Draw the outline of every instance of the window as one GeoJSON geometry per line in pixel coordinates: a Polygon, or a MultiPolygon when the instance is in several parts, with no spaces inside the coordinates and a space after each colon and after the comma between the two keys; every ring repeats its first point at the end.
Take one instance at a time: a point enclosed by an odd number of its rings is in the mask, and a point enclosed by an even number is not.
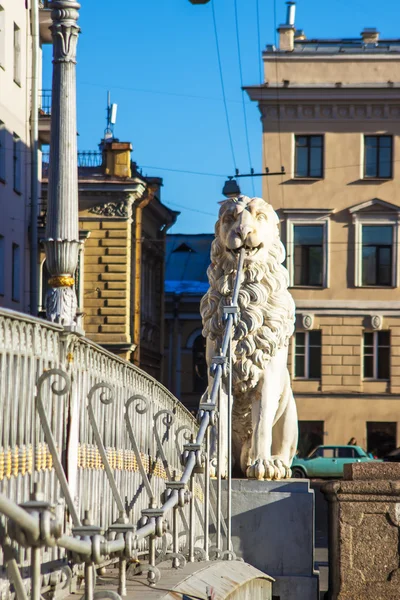
{"type": "Polygon", "coordinates": [[[397,422],[367,422],[367,451],[378,457],[384,457],[398,446],[397,441],[397,422]]]}
{"type": "Polygon", "coordinates": [[[392,177],[392,136],[385,135],[376,136],[364,136],[364,178],[383,178],[387,179],[392,177]]]}
{"type": "Polygon", "coordinates": [[[281,211],[286,221],[286,236],[287,262],[290,286],[329,287],[329,268],[328,261],[329,255],[328,251],[330,228],[330,217],[335,209],[282,209],[281,211]]]}
{"type": "Polygon", "coordinates": [[[364,366],[364,379],[384,380],[390,380],[390,331],[375,331],[373,332],[364,332],[364,358],[363,362],[364,366]]]}
{"type": "Polygon", "coordinates": [[[303,421],[299,420],[298,423],[299,430],[298,453],[300,457],[308,456],[316,447],[323,444],[324,426],[324,421],[303,421]]]}
{"type": "Polygon", "coordinates": [[[392,267],[393,245],[393,227],[390,225],[362,225],[362,285],[365,286],[371,285],[376,286],[392,286],[392,267]]]}
{"type": "Polygon", "coordinates": [[[329,447],[319,447],[313,453],[309,455],[309,458],[315,458],[319,457],[328,458],[334,458],[335,456],[335,448],[329,447]]]}
{"type": "Polygon", "coordinates": [[[21,31],[19,27],[14,23],[14,81],[16,84],[21,85],[21,31]]]}
{"type": "Polygon", "coordinates": [[[192,349],[193,373],[193,392],[202,393],[206,390],[208,379],[207,374],[206,351],[206,339],[200,334],[194,341],[192,349]]]}
{"type": "Polygon", "coordinates": [[[0,5],[0,65],[4,70],[5,64],[5,28],[6,30],[5,21],[5,12],[4,8],[0,5]]]}
{"type": "Polygon", "coordinates": [[[321,330],[312,330],[314,331],[296,332],[295,337],[295,378],[314,379],[321,379],[321,330]]]}
{"type": "Polygon", "coordinates": [[[21,194],[21,170],[22,166],[21,157],[21,140],[18,135],[14,133],[13,136],[13,183],[14,191],[21,194]]]}
{"type": "Polygon", "coordinates": [[[6,130],[4,122],[0,121],[0,181],[5,182],[6,178],[6,130]]]}
{"type": "Polygon", "coordinates": [[[356,455],[354,449],[350,447],[338,447],[337,450],[337,457],[340,458],[354,458],[356,455]]]}
{"type": "Polygon", "coordinates": [[[307,286],[322,286],[323,282],[323,251],[324,229],[324,225],[294,225],[294,285],[307,286]]]}
{"type": "Polygon", "coordinates": [[[13,243],[12,248],[12,300],[18,302],[20,301],[20,248],[18,244],[13,243]]]}
{"type": "Polygon", "coordinates": [[[295,177],[300,178],[322,178],[323,174],[323,135],[295,135],[295,177]]]}
{"type": "Polygon", "coordinates": [[[4,280],[5,276],[5,252],[4,237],[0,235],[0,295],[4,295],[5,287],[5,282],[4,280]]]}

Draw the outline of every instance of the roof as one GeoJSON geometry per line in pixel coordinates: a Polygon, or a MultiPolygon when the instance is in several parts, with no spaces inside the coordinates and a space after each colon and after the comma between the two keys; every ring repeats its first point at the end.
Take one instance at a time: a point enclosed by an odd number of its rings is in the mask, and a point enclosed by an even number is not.
{"type": "Polygon", "coordinates": [[[214,238],[214,234],[172,234],[166,236],[166,256],[165,293],[202,295],[206,292],[209,286],[207,276],[207,269],[210,263],[210,257],[211,243],[214,238]]]}
{"type": "MultiPolygon", "coordinates": [[[[348,54],[387,54],[400,53],[400,39],[380,39],[376,42],[372,43],[365,43],[362,38],[341,38],[337,39],[315,39],[295,40],[293,53],[310,54],[337,54],[341,53],[348,54]]],[[[273,45],[267,45],[265,54],[281,52],[273,45]]]]}

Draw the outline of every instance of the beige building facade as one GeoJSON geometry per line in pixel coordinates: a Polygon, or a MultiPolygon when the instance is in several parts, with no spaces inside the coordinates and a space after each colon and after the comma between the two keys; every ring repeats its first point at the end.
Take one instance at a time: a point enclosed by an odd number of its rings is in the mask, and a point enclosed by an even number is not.
{"type": "Polygon", "coordinates": [[[264,54],[265,84],[247,88],[250,98],[257,102],[262,116],[263,140],[263,165],[273,171],[285,170],[283,176],[263,178],[263,193],[280,215],[282,239],[286,247],[290,286],[297,308],[296,331],[290,346],[290,367],[300,420],[300,450],[304,452],[317,443],[346,444],[353,436],[359,444],[380,455],[400,445],[400,296],[399,292],[400,154],[400,39],[382,39],[377,31],[370,28],[354,39],[306,39],[303,31],[297,31],[290,21],[279,28],[279,47],[268,46],[264,54]]]}
{"type": "MultiPolygon", "coordinates": [[[[103,143],[101,152],[78,152],[79,221],[81,248],[75,279],[80,324],[83,328],[88,338],[124,359],[134,363],[159,380],[162,376],[164,348],[164,273],[166,234],[177,218],[178,213],[170,209],[161,202],[162,179],[142,176],[131,158],[131,143],[110,140],[103,143]]],[[[41,255],[40,315],[45,316],[45,301],[49,276],[46,268],[43,248],[41,255]]],[[[47,178],[43,184],[43,196],[47,196],[47,178]]],[[[40,233],[40,238],[44,238],[44,226],[40,233]]],[[[45,162],[44,173],[46,177],[48,166],[45,162]]]]}

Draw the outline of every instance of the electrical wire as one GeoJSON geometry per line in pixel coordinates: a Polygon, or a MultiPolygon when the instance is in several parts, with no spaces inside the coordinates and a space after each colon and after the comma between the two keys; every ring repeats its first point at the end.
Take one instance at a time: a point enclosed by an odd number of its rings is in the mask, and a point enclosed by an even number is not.
{"type": "MultiPolygon", "coordinates": [[[[243,89],[243,77],[241,56],[239,28],[238,17],[237,0],[234,0],[235,23],[237,44],[238,58],[240,80],[242,99],[243,116],[244,120],[245,134],[247,150],[250,172],[252,168],[252,164],[250,148],[248,129],[246,110],[245,101],[245,93],[243,89]]],[[[253,196],[255,196],[255,189],[254,180],[255,179],[251,178],[251,182],[252,186],[253,196]]]]}
{"type": "Polygon", "coordinates": [[[173,202],[164,201],[164,203],[168,206],[174,206],[185,209],[186,210],[202,214],[211,216],[216,217],[216,213],[212,213],[196,209],[191,208],[187,206],[183,205],[173,202]]]}
{"type": "MultiPolygon", "coordinates": [[[[186,98],[191,99],[198,99],[216,102],[220,102],[222,98],[220,97],[211,97],[193,94],[188,94],[173,92],[158,90],[154,90],[142,88],[138,88],[128,87],[118,85],[106,84],[101,84],[85,81],[77,81],[78,85],[85,85],[91,87],[97,87],[108,91],[111,87],[114,90],[119,90],[138,93],[142,93],[186,98]]],[[[240,100],[227,99],[227,103],[237,104],[243,102],[240,100]]],[[[251,106],[251,101],[248,101],[247,104],[251,106]]]]}
{"type": "MultiPolygon", "coordinates": [[[[256,10],[257,30],[258,52],[259,74],[259,78],[261,89],[261,105],[263,102],[264,80],[262,60],[261,44],[260,21],[259,4],[259,0],[256,0],[256,10]]],[[[267,192],[267,200],[269,203],[271,198],[269,182],[269,178],[267,176],[266,180],[267,192]]],[[[265,150],[263,146],[263,164],[265,161],[265,150]]],[[[266,167],[265,163],[264,167],[266,167]]]]}
{"type": "Polygon", "coordinates": [[[138,165],[138,168],[141,169],[145,168],[146,169],[150,169],[166,171],[174,172],[191,174],[195,175],[204,176],[215,177],[226,178],[226,175],[214,173],[202,172],[188,170],[169,168],[163,167],[159,167],[144,165],[138,165]]]}
{"type": "MultiPolygon", "coordinates": [[[[278,81],[278,77],[277,42],[277,5],[276,0],[274,0],[273,5],[274,32],[275,58],[275,73],[276,81],[278,81]]],[[[282,167],[282,154],[281,131],[281,126],[280,103],[280,99],[279,90],[277,90],[277,111],[278,133],[278,143],[279,147],[280,163],[282,167]]],[[[283,208],[285,205],[284,191],[283,180],[283,174],[281,177],[281,185],[279,186],[281,190],[282,204],[283,208]]]]}
{"type": "Polygon", "coordinates": [[[218,65],[222,92],[223,98],[223,102],[225,113],[228,133],[230,148],[231,150],[234,168],[236,170],[237,166],[234,149],[231,130],[227,105],[223,75],[221,59],[219,46],[217,26],[214,6],[215,0],[212,0],[211,4],[215,38],[217,54],[218,65]]]}

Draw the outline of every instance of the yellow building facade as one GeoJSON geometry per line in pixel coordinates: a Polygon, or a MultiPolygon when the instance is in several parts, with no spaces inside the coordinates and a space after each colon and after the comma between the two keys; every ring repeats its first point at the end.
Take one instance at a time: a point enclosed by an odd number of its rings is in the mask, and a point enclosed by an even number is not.
{"type": "Polygon", "coordinates": [[[297,306],[296,332],[291,342],[289,365],[299,413],[300,451],[305,452],[316,443],[345,444],[352,438],[369,450],[381,456],[400,444],[400,295],[399,291],[400,155],[400,83],[400,39],[382,40],[376,30],[368,29],[355,39],[308,39],[290,21],[279,28],[279,47],[269,46],[263,54],[265,84],[246,88],[251,99],[257,102],[262,116],[263,140],[263,165],[273,172],[284,169],[282,176],[263,178],[263,195],[280,215],[282,239],[286,248],[291,291],[297,306]]]}

